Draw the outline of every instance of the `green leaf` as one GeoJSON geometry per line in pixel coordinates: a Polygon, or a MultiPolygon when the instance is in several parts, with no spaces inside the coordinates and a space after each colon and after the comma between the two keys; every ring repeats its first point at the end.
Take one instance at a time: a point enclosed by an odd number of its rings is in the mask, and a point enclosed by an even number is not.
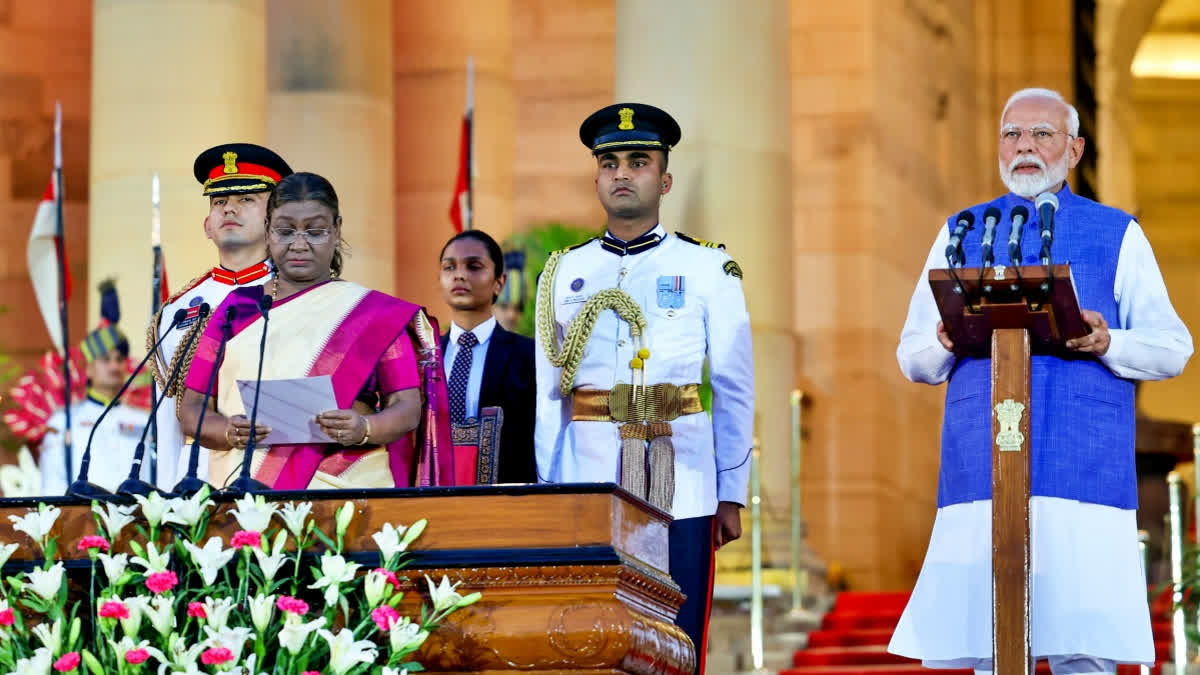
{"type": "Polygon", "coordinates": [[[80,651],[82,659],[88,670],[93,675],[106,675],[103,667],[99,660],[88,650],[85,649],[80,651]]]}

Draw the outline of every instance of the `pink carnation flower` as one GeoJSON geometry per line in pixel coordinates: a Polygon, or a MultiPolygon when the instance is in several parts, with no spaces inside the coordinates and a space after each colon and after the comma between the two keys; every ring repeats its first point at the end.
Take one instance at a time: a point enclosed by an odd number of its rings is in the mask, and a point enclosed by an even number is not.
{"type": "Polygon", "coordinates": [[[223,647],[216,647],[205,650],[202,654],[201,657],[202,662],[207,665],[218,665],[226,663],[234,658],[230,649],[223,647]]]}
{"type": "Polygon", "coordinates": [[[381,632],[385,632],[389,631],[392,624],[400,620],[400,615],[393,607],[386,605],[382,605],[371,612],[372,618],[381,632]]]}
{"type": "Polygon", "coordinates": [[[99,549],[106,553],[110,550],[110,546],[107,540],[100,536],[96,535],[90,535],[82,538],[77,545],[77,550],[82,551],[92,549],[99,549]]]}
{"type": "Polygon", "coordinates": [[[397,576],[394,572],[381,568],[376,568],[374,571],[379,574],[383,575],[396,591],[401,589],[401,583],[397,576]]]}
{"type": "Polygon", "coordinates": [[[172,589],[178,584],[178,578],[175,572],[168,571],[150,574],[146,579],[145,584],[149,590],[156,594],[161,594],[172,589]]]}
{"type": "Polygon", "coordinates": [[[125,660],[132,665],[137,665],[142,663],[149,659],[150,655],[148,651],[144,648],[137,648],[129,650],[125,654],[125,660]]]}
{"type": "Polygon", "coordinates": [[[231,545],[234,549],[245,546],[249,546],[253,548],[261,548],[261,533],[256,531],[239,530],[232,536],[231,545]]]}
{"type": "Polygon", "coordinates": [[[119,601],[105,601],[102,605],[99,611],[100,618],[121,619],[125,619],[129,618],[130,614],[126,605],[119,601]]]}
{"type": "Polygon", "coordinates": [[[12,626],[15,622],[15,613],[10,607],[0,611],[0,625],[5,627],[12,626]]]}
{"type": "Polygon", "coordinates": [[[318,671],[305,671],[301,674],[304,675],[323,675],[318,671]]]}
{"type": "Polygon", "coordinates": [[[79,665],[81,661],[81,657],[79,652],[70,652],[65,654],[53,664],[53,668],[59,672],[70,672],[76,669],[79,665]]]}
{"type": "Polygon", "coordinates": [[[281,596],[276,603],[278,609],[282,611],[298,615],[305,615],[309,610],[309,605],[305,601],[289,596],[281,596]]]}
{"type": "Polygon", "coordinates": [[[200,602],[189,602],[187,609],[187,616],[190,617],[206,619],[207,617],[206,609],[204,604],[200,602]]]}

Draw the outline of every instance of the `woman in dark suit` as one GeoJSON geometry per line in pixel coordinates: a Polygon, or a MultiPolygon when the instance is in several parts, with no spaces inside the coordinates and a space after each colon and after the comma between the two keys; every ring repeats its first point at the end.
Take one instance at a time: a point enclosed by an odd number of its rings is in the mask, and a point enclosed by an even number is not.
{"type": "Polygon", "coordinates": [[[458,424],[478,415],[479,409],[494,406],[503,409],[497,480],[502,483],[537,483],[533,441],[536,390],[533,340],[506,330],[498,324],[491,309],[506,281],[503,253],[493,237],[479,230],[467,230],[451,238],[440,254],[440,282],[443,298],[451,312],[449,332],[442,337],[445,370],[449,391],[451,421],[458,424]]]}

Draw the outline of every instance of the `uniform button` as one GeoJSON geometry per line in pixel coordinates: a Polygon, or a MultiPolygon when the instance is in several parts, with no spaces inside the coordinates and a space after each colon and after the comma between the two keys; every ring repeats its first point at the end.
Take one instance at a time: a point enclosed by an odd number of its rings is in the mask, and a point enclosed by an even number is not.
{"type": "Polygon", "coordinates": [[[622,339],[618,341],[618,347],[623,348],[625,347],[627,343],[626,340],[622,339]]]}

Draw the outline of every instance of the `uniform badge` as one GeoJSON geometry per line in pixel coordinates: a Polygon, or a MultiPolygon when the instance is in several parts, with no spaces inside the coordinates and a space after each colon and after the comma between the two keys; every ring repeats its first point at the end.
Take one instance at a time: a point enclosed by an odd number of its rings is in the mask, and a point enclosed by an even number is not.
{"type": "Polygon", "coordinates": [[[731,260],[725,262],[722,268],[725,273],[738,279],[743,279],[743,274],[741,268],[735,261],[731,260]]]}
{"type": "Polygon", "coordinates": [[[135,424],[122,422],[118,424],[120,433],[127,435],[140,435],[140,428],[135,424]]]}
{"type": "Polygon", "coordinates": [[[679,309],[684,307],[685,293],[684,276],[660,276],[657,281],[657,304],[659,308],[679,309]]]}
{"type": "Polygon", "coordinates": [[[570,289],[575,292],[579,291],[583,288],[584,284],[584,280],[581,278],[577,278],[572,281],[570,285],[570,289]]]}
{"type": "Polygon", "coordinates": [[[223,173],[226,174],[234,174],[238,173],[237,160],[238,155],[235,152],[230,151],[223,153],[222,157],[224,162],[223,173]]]}
{"type": "Polygon", "coordinates": [[[627,107],[625,108],[621,108],[618,112],[619,120],[618,129],[627,131],[635,129],[633,122],[634,110],[627,107]]]}
{"type": "Polygon", "coordinates": [[[177,324],[176,330],[185,330],[197,321],[201,305],[203,304],[204,300],[202,296],[196,296],[189,301],[186,315],[184,319],[177,324]]]}

